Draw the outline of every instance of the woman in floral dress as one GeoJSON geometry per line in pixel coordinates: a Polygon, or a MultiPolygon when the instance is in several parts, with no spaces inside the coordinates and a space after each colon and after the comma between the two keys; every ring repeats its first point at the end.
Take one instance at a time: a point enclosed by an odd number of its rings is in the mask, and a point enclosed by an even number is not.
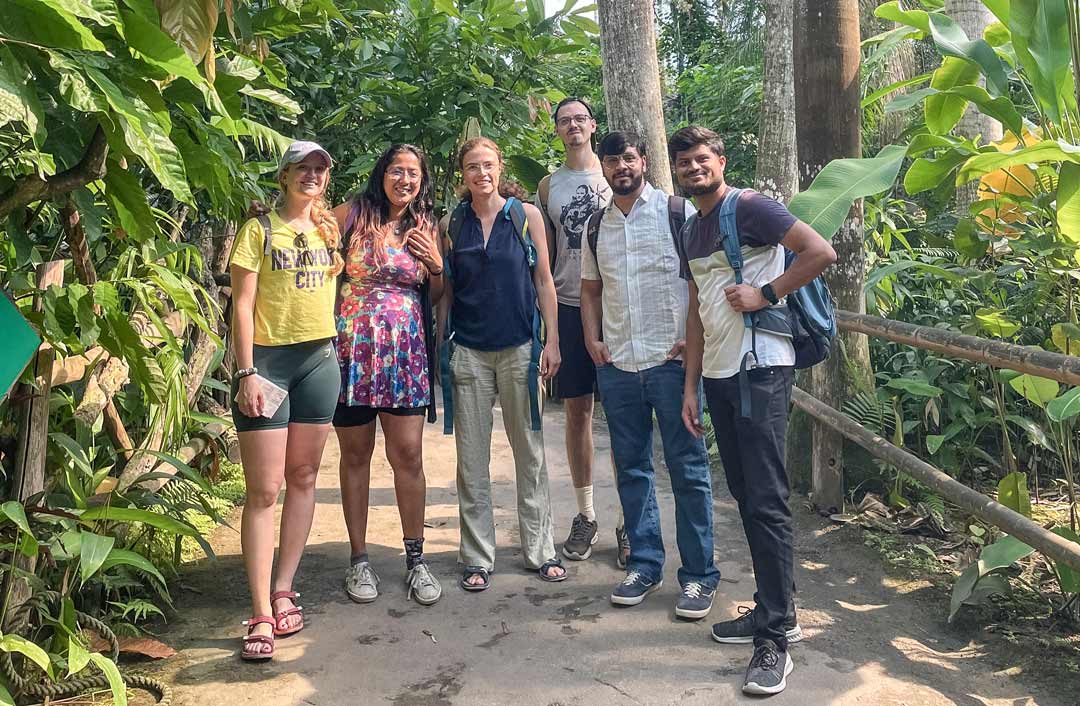
{"type": "Polygon", "coordinates": [[[366,543],[371,459],[375,443],[375,419],[383,429],[387,459],[392,467],[406,555],[408,596],[427,606],[441,598],[441,587],[426,564],[423,553],[426,484],[423,467],[422,445],[425,417],[434,422],[433,376],[428,362],[434,360],[433,305],[443,292],[442,260],[436,239],[432,184],[425,155],[415,146],[401,144],[390,147],[378,160],[363,192],[333,211],[341,226],[345,264],[337,321],[337,349],[342,378],[341,393],[333,422],[341,449],[340,474],[343,508],[351,546],[351,562],[345,578],[346,593],[356,602],[367,603],[378,598],[379,579],[369,560],[366,543]]]}

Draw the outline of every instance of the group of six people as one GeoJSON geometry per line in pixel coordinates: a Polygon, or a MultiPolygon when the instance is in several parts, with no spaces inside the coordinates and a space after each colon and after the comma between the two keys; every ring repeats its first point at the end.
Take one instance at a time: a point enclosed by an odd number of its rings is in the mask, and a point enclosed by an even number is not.
{"type": "Polygon", "coordinates": [[[369,484],[377,418],[383,431],[403,533],[408,597],[427,606],[439,600],[443,589],[424,558],[425,482],[422,445],[425,421],[435,421],[436,374],[442,387],[444,428],[455,436],[463,590],[478,592],[491,586],[496,540],[489,470],[494,406],[497,400],[515,464],[519,536],[525,566],[550,583],[569,578],[556,551],[541,422],[539,379],[548,381],[565,406],[567,455],[578,508],[561,552],[568,559],[589,559],[600,529],[593,502],[592,402],[597,389],[605,411],[621,510],[615,524],[617,563],[627,572],[611,593],[612,604],[634,606],[661,587],[665,558],[652,459],[654,414],[674,496],[680,591],[675,610],[679,618],[700,619],[710,612],[720,575],[714,562],[711,477],[701,418],[703,398],[708,405],[729,489],[738,504],[756,575],[755,606],[712,628],[715,641],[756,645],[742,688],[751,694],[782,692],[792,665],[786,646],[803,637],[794,610],[793,540],[784,457],[794,358],[790,337],[744,327],[744,314],[775,305],[820,274],[836,257],[830,245],[775,200],[725,184],[723,141],[709,129],[690,125],[671,135],[667,155],[687,199],[664,193],[644,180],[649,156],[640,136],[612,131],[594,148],[597,125],[587,101],[569,97],[554,108],[555,129],[565,148],[566,163],[540,183],[534,206],[505,175],[499,145],[484,137],[467,140],[457,156],[463,184],[461,205],[438,221],[427,157],[414,145],[396,144],[380,156],[363,191],[331,210],[323,199],[333,161],[315,142],[295,142],[281,159],[277,179],[281,197],[270,212],[248,221],[237,233],[230,260],[233,286],[234,413],[248,489],[240,533],[253,607],[240,657],[259,661],[273,657],[275,638],[295,633],[305,626],[293,582],[312,522],[316,476],[331,425],[341,446],[340,484],[352,555],[343,581],[348,596],[361,604],[378,598],[380,582],[366,549],[369,484]],[[736,238],[743,255],[740,284],[725,254],[723,238],[736,238]],[[277,567],[274,572],[275,506],[285,484],[277,567]],[[286,394],[275,410],[274,385],[286,394]],[[798,256],[785,268],[785,249],[798,256]]]}

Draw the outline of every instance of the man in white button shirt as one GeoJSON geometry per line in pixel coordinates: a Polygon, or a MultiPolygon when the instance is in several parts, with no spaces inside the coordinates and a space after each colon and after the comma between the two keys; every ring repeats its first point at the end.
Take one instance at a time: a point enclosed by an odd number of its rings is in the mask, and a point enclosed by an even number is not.
{"type": "Polygon", "coordinates": [[[691,619],[704,618],[711,609],[719,574],[713,561],[712,494],[708,457],[703,441],[690,433],[681,420],[685,374],[682,360],[689,288],[679,275],[679,257],[674,243],[679,225],[694,211],[687,201],[664,194],[644,181],[647,158],[643,139],[630,133],[614,132],[602,139],[598,151],[605,177],[613,192],[612,203],[591,218],[582,246],[581,304],[585,343],[597,367],[597,380],[608,424],[617,473],[618,488],[631,547],[626,577],[612,592],[611,601],[618,605],[636,605],[662,585],[665,554],[655,490],[652,450],[653,417],[655,412],[675,498],[677,543],[682,564],[677,575],[682,588],[676,607],[676,616],[691,619]]]}

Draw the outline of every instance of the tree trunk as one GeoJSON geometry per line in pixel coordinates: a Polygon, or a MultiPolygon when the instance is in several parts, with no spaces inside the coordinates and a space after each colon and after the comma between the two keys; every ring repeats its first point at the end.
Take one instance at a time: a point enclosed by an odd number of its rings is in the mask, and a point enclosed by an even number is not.
{"type": "Polygon", "coordinates": [[[793,10],[791,0],[766,0],[766,38],[764,44],[764,77],[755,183],[756,190],[780,201],[786,202],[798,191],[798,170],[795,137],[795,108],[793,66],[793,10]]]}
{"type": "MultiPolygon", "coordinates": [[[[797,0],[795,7],[794,39],[795,92],[800,189],[806,189],[824,166],[833,159],[861,156],[860,112],[860,61],[859,0],[797,0]]],[[[851,391],[871,382],[868,340],[863,334],[845,334],[838,336],[830,359],[813,370],[813,395],[836,409],[851,391]]],[[[838,256],[837,263],[825,274],[838,308],[861,313],[866,310],[863,289],[865,270],[862,230],[862,201],[855,204],[833,241],[838,256]]],[[[814,431],[813,452],[813,501],[820,512],[830,512],[843,507],[843,438],[817,424],[814,431]]]]}
{"type": "MultiPolygon", "coordinates": [[[[975,40],[982,37],[986,28],[996,20],[991,11],[979,0],[945,0],[945,11],[961,27],[970,40],[975,40]]],[[[980,144],[985,144],[1002,139],[1003,130],[1000,122],[979,112],[974,105],[969,104],[954,132],[958,135],[968,138],[974,138],[981,135],[980,144]]],[[[956,189],[956,204],[958,216],[966,217],[970,207],[977,199],[978,182],[974,181],[956,189]]],[[[979,85],[985,87],[985,79],[980,74],[979,85]]]]}
{"type": "Polygon", "coordinates": [[[609,129],[634,131],[644,137],[648,158],[647,179],[652,185],[669,193],[673,190],[666,144],[667,139],[663,109],[652,0],[600,0],[597,4],[600,32],[603,80],[609,129]]]}

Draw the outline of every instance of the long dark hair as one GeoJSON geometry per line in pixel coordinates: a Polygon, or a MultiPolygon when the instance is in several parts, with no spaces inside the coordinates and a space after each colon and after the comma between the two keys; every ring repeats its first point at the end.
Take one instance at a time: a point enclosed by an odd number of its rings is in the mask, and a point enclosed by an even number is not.
{"type": "Polygon", "coordinates": [[[351,230],[350,242],[356,236],[372,239],[377,262],[385,257],[385,242],[390,233],[388,225],[391,204],[385,192],[384,183],[386,171],[395,158],[405,151],[417,156],[420,166],[421,178],[419,190],[415,198],[406,206],[401,219],[402,233],[414,228],[434,230],[436,225],[434,214],[434,191],[427,157],[421,149],[411,144],[399,143],[390,146],[378,159],[364,189],[353,196],[353,206],[356,218],[351,230]]]}

